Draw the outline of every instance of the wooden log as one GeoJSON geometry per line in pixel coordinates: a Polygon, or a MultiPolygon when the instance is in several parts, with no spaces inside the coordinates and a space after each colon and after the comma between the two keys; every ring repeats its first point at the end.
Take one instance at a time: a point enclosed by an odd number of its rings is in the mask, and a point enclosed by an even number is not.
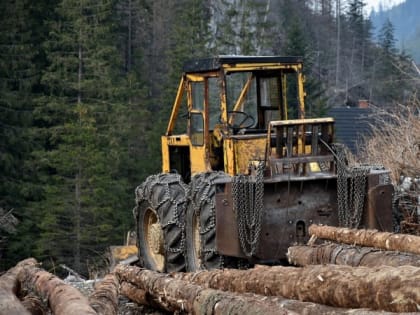
{"type": "Polygon", "coordinates": [[[385,251],[369,247],[359,247],[348,245],[328,243],[311,246],[306,245],[289,247],[287,255],[290,263],[298,266],[302,266],[322,264],[332,264],[347,265],[355,267],[358,266],[375,267],[384,265],[397,267],[398,266],[408,265],[420,267],[420,255],[390,251],[385,251]]]}
{"type": "MultiPolygon", "coordinates": [[[[150,297],[148,297],[145,290],[137,287],[129,282],[123,281],[120,285],[120,290],[121,294],[125,296],[131,300],[132,301],[142,305],[147,305],[147,306],[151,305],[150,297]]],[[[165,310],[170,311],[169,309],[165,309],[165,310]]]]}
{"type": "Polygon", "coordinates": [[[22,304],[13,292],[4,288],[0,286],[0,315],[30,315],[30,314],[22,304]]]}
{"type": "Polygon", "coordinates": [[[113,274],[107,274],[104,278],[97,286],[94,291],[89,298],[89,303],[92,308],[99,314],[115,315],[118,311],[119,282],[117,276],[113,274]]]}
{"type": "Polygon", "coordinates": [[[63,281],[50,273],[34,266],[25,266],[19,274],[18,278],[25,287],[33,289],[37,295],[38,295],[43,299],[47,300],[53,314],[58,315],[73,315],[77,314],[92,315],[98,315],[90,306],[87,298],[82,295],[77,289],[67,284],[63,281]]]}
{"type": "Polygon", "coordinates": [[[164,309],[174,312],[185,312],[191,314],[240,314],[244,315],[249,314],[298,314],[282,308],[277,304],[267,302],[264,297],[254,298],[227,292],[206,288],[179,280],[174,279],[170,276],[132,266],[118,265],[114,271],[119,275],[120,281],[124,281],[133,283],[141,289],[145,291],[153,297],[153,301],[157,303],[164,309]]]}
{"type": "Polygon", "coordinates": [[[396,251],[407,252],[409,253],[420,254],[420,236],[416,236],[407,234],[401,234],[386,232],[380,232],[376,230],[354,229],[325,226],[312,224],[308,230],[310,235],[316,236],[318,238],[331,240],[339,243],[343,243],[353,245],[358,245],[396,251]]]}
{"type": "MultiPolygon", "coordinates": [[[[326,315],[348,315],[358,313],[356,314],[371,315],[391,315],[396,314],[391,312],[376,311],[372,311],[368,309],[349,309],[333,307],[314,303],[288,299],[281,297],[264,297],[265,301],[275,304],[290,311],[293,311],[299,314],[312,315],[317,315],[321,314],[326,315]]],[[[123,281],[121,284],[121,294],[138,304],[150,306],[159,307],[151,298],[151,296],[147,294],[145,290],[141,289],[130,283],[123,281]]],[[[258,295],[245,294],[248,296],[254,297],[258,295]]],[[[164,309],[167,311],[172,311],[169,309],[164,309]]],[[[261,299],[262,295],[257,298],[261,299]]],[[[399,313],[400,315],[405,313],[399,313]]]]}
{"type": "Polygon", "coordinates": [[[24,296],[21,301],[23,306],[28,310],[31,315],[44,315],[48,313],[48,309],[46,306],[39,297],[32,294],[31,294],[24,296]]]}
{"type": "Polygon", "coordinates": [[[14,267],[10,269],[0,277],[0,314],[11,315],[30,314],[24,306],[19,300],[17,296],[20,294],[20,283],[18,280],[18,275],[24,266],[29,265],[35,264],[37,263],[35,259],[31,258],[20,262],[14,267]]]}
{"type": "Polygon", "coordinates": [[[277,266],[273,267],[262,266],[257,268],[246,270],[235,270],[231,269],[203,271],[195,273],[182,273],[172,274],[175,278],[207,287],[221,290],[237,292],[249,292],[269,296],[282,296],[286,298],[323,304],[332,306],[350,308],[365,308],[395,312],[412,312],[417,311],[420,304],[420,268],[411,266],[393,267],[383,266],[374,268],[333,265],[313,265],[302,268],[277,266]]]}

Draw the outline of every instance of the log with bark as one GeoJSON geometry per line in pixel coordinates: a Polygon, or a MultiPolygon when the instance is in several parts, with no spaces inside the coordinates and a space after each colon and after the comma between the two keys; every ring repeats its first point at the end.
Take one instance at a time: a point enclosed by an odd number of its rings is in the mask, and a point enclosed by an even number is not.
{"type": "Polygon", "coordinates": [[[205,287],[234,292],[250,292],[270,296],[274,295],[292,299],[348,308],[365,308],[395,312],[410,312],[419,311],[420,299],[420,268],[411,266],[393,267],[384,266],[375,268],[342,266],[338,265],[314,265],[301,268],[277,266],[273,267],[261,266],[257,268],[246,270],[235,270],[231,269],[203,271],[196,273],[179,273],[172,275],[177,279],[183,280],[201,285],[205,287]]]}
{"type": "Polygon", "coordinates": [[[401,234],[386,232],[380,232],[376,230],[354,229],[318,225],[312,224],[308,230],[310,235],[315,236],[318,238],[331,240],[339,243],[343,243],[353,245],[358,245],[396,251],[407,252],[409,253],[420,254],[420,236],[416,236],[407,234],[401,234]]]}
{"type": "Polygon", "coordinates": [[[28,294],[23,297],[21,301],[24,307],[28,310],[31,315],[44,315],[48,313],[48,309],[41,299],[37,296],[32,294],[28,294]]]}
{"type": "MultiPolygon", "coordinates": [[[[296,300],[287,299],[282,297],[264,297],[265,301],[272,303],[274,307],[279,307],[284,308],[290,311],[293,311],[299,314],[312,315],[317,315],[321,314],[326,315],[349,315],[354,314],[373,315],[391,315],[396,314],[391,312],[377,311],[372,311],[368,309],[348,309],[328,306],[310,302],[304,302],[296,300]]],[[[160,307],[157,303],[153,301],[153,297],[144,290],[128,282],[123,281],[121,284],[121,294],[125,296],[137,304],[160,308],[160,307]]],[[[253,295],[245,293],[247,296],[262,299],[262,296],[253,295]]],[[[172,311],[169,309],[165,309],[165,311],[172,311]]],[[[407,313],[398,313],[401,314],[409,314],[407,313]]]]}
{"type": "Polygon", "coordinates": [[[20,295],[20,283],[18,280],[18,275],[25,266],[30,265],[34,265],[37,263],[36,260],[31,258],[32,259],[27,259],[20,262],[14,267],[10,269],[0,277],[0,314],[15,315],[30,314],[28,311],[18,298],[17,296],[20,295]]]}
{"type": "Polygon", "coordinates": [[[31,265],[22,269],[18,276],[19,281],[27,288],[32,288],[36,294],[42,298],[47,300],[53,314],[58,315],[72,315],[79,314],[90,315],[88,314],[96,315],[95,310],[91,308],[87,299],[75,288],[67,284],[63,281],[50,273],[35,266],[31,265]]]}
{"type": "Polygon", "coordinates": [[[99,314],[115,315],[118,311],[119,282],[117,276],[113,274],[107,274],[103,279],[97,286],[94,291],[89,298],[89,303],[92,308],[99,314]]]}
{"type": "Polygon", "coordinates": [[[283,308],[278,304],[266,301],[264,297],[250,297],[222,291],[206,288],[183,281],[175,279],[167,275],[148,270],[141,269],[137,267],[131,266],[118,265],[114,271],[117,273],[121,281],[129,282],[134,284],[141,290],[152,296],[153,302],[158,304],[164,309],[174,312],[186,312],[190,314],[240,314],[244,315],[249,314],[298,314],[283,308]]]}
{"type": "Polygon", "coordinates": [[[287,255],[288,257],[289,263],[299,266],[303,266],[321,264],[337,264],[341,265],[375,267],[384,265],[397,267],[398,266],[408,265],[420,267],[420,255],[390,251],[385,251],[369,247],[361,247],[332,243],[323,243],[325,244],[314,245],[312,246],[306,245],[293,246],[289,247],[287,255]]]}

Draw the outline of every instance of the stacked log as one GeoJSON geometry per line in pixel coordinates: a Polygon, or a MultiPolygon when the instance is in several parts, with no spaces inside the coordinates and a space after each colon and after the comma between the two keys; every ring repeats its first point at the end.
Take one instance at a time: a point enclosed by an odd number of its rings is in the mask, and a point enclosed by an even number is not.
{"type": "Polygon", "coordinates": [[[90,314],[95,315],[98,313],[89,305],[88,299],[84,296],[75,288],[64,283],[64,281],[44,270],[35,266],[27,266],[18,275],[20,282],[24,284],[25,286],[34,290],[36,294],[42,298],[47,300],[53,314],[58,315],[90,314]]]}
{"type": "Polygon", "coordinates": [[[89,303],[92,308],[99,314],[116,315],[118,311],[119,284],[119,281],[116,275],[112,274],[107,274],[104,278],[96,288],[94,292],[90,295],[89,299],[89,303]]]}
{"type": "Polygon", "coordinates": [[[51,313],[56,315],[95,314],[101,314],[112,315],[117,314],[117,310],[119,290],[119,283],[117,277],[111,274],[106,276],[102,282],[96,289],[91,296],[89,300],[84,296],[75,288],[67,284],[57,277],[38,267],[38,263],[35,259],[31,258],[18,263],[16,266],[10,269],[0,277],[0,315],[41,315],[51,313]]]}
{"type": "Polygon", "coordinates": [[[374,268],[333,265],[312,265],[302,268],[277,266],[273,267],[263,267],[246,270],[233,270],[229,269],[205,271],[197,273],[181,274],[174,274],[175,278],[207,287],[226,291],[243,292],[252,292],[258,294],[270,296],[281,296],[291,299],[347,308],[368,308],[393,312],[412,312],[417,311],[420,304],[420,268],[411,266],[393,267],[384,266],[374,268]]]}
{"type": "Polygon", "coordinates": [[[330,264],[347,265],[355,267],[359,266],[376,267],[384,265],[397,267],[398,266],[408,265],[420,267],[420,255],[418,255],[393,251],[386,251],[379,249],[368,247],[363,247],[331,243],[323,243],[325,244],[313,245],[302,245],[289,247],[287,255],[290,263],[299,266],[303,266],[321,264],[330,264]]]}
{"type": "MultiPolygon", "coordinates": [[[[203,271],[193,274],[175,273],[170,276],[159,274],[134,267],[124,267],[118,266],[115,271],[119,276],[121,280],[121,294],[122,294],[138,304],[150,306],[172,312],[179,312],[181,307],[175,305],[184,304],[184,311],[194,314],[222,314],[227,313],[226,308],[220,309],[218,306],[214,307],[209,307],[209,303],[201,299],[194,302],[195,307],[191,308],[180,298],[179,294],[183,291],[185,286],[191,287],[191,279],[194,278],[193,282],[204,283],[203,278],[213,277],[214,272],[203,271]],[[153,288],[148,288],[145,283],[153,282],[156,277],[163,278],[177,288],[174,295],[174,290],[169,290],[160,283],[153,284],[153,288]],[[187,279],[187,281],[174,281],[171,277],[178,279],[187,279]],[[174,304],[170,304],[164,301],[168,299],[172,300],[174,304]]],[[[333,307],[325,305],[309,302],[304,302],[297,300],[287,299],[281,296],[269,296],[247,293],[235,294],[233,295],[239,298],[228,302],[232,303],[231,308],[235,310],[238,305],[250,300],[252,308],[247,308],[249,304],[245,304],[246,308],[240,311],[244,314],[259,314],[261,310],[261,303],[268,307],[264,312],[269,312],[269,314],[276,314],[280,311],[287,310],[291,313],[296,312],[297,314],[316,315],[320,314],[329,315],[345,315],[352,314],[375,315],[391,315],[396,313],[381,311],[372,311],[366,308],[350,309],[333,307]],[[255,303],[260,304],[256,309],[255,303]]],[[[233,294],[224,291],[222,296],[227,297],[233,294]]],[[[205,284],[200,287],[209,287],[205,284]]],[[[211,301],[213,306],[215,301],[211,301]]],[[[238,282],[242,280],[237,279],[238,282]]]]}
{"type": "Polygon", "coordinates": [[[386,232],[380,232],[376,230],[355,229],[331,227],[312,224],[308,230],[309,234],[318,238],[330,240],[340,243],[354,245],[358,245],[394,251],[398,251],[417,254],[420,255],[420,236],[405,234],[401,234],[386,232]]]}
{"type": "MultiPolygon", "coordinates": [[[[118,265],[114,271],[118,274],[122,283],[126,282],[134,284],[139,289],[137,293],[131,284],[132,296],[143,298],[143,291],[147,292],[151,297],[151,303],[156,304],[167,311],[176,312],[185,312],[191,314],[298,314],[283,308],[278,304],[266,301],[264,297],[253,297],[226,292],[205,288],[187,281],[176,279],[168,275],[131,266],[118,265]]],[[[129,291],[123,291],[127,294],[129,291]]]]}
{"type": "Polygon", "coordinates": [[[0,314],[14,315],[15,314],[30,315],[30,313],[20,301],[17,296],[20,291],[20,283],[18,280],[18,275],[22,270],[25,266],[32,265],[36,265],[36,260],[32,259],[27,259],[20,262],[14,267],[10,269],[4,274],[0,278],[0,306],[1,304],[0,314]]]}

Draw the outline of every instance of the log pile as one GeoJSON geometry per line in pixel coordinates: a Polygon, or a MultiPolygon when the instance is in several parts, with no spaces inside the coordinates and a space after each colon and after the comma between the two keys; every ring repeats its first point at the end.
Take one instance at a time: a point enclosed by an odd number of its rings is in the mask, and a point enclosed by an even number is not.
{"type": "Polygon", "coordinates": [[[299,266],[257,266],[247,270],[228,269],[181,273],[164,274],[132,266],[119,265],[96,286],[93,293],[84,295],[75,288],[41,268],[35,259],[26,259],[0,276],[0,314],[30,314],[34,315],[55,314],[102,314],[108,315],[124,314],[117,308],[123,297],[140,305],[164,312],[182,314],[350,314],[380,315],[420,311],[420,238],[414,236],[365,230],[355,230],[312,225],[309,229],[311,234],[321,239],[328,239],[330,243],[290,247],[288,253],[290,262],[299,266]]]}
{"type": "Polygon", "coordinates": [[[322,264],[330,264],[347,265],[355,267],[359,266],[374,267],[383,266],[381,265],[398,267],[399,266],[408,265],[420,267],[420,255],[408,253],[392,251],[386,251],[379,249],[368,247],[364,247],[341,244],[333,243],[325,243],[317,245],[301,245],[289,247],[287,255],[290,263],[297,266],[302,266],[322,264]]]}
{"type": "Polygon", "coordinates": [[[91,296],[90,300],[82,294],[80,291],[73,287],[67,284],[62,280],[39,267],[36,259],[30,258],[19,263],[0,277],[0,314],[11,315],[15,314],[28,315],[40,315],[47,314],[50,310],[52,314],[59,315],[90,314],[95,315],[99,314],[116,315],[117,311],[116,305],[119,293],[119,284],[117,278],[113,275],[108,275],[91,296]]]}

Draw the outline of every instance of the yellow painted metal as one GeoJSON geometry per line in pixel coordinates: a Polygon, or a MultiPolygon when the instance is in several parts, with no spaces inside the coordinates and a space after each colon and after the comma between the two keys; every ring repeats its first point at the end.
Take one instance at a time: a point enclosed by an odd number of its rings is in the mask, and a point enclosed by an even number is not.
{"type": "Polygon", "coordinates": [[[185,88],[185,81],[184,77],[182,77],[178,87],[177,93],[173,107],[171,115],[169,121],[166,133],[166,135],[170,135],[172,132],[175,125],[182,99],[184,90],[185,88]]]}
{"type": "MultiPolygon", "coordinates": [[[[267,142],[270,138],[271,128],[279,124],[286,126],[302,124],[298,133],[302,135],[298,139],[297,145],[294,149],[295,153],[304,154],[310,153],[310,149],[305,144],[303,124],[324,122],[329,121],[324,119],[304,119],[304,102],[305,94],[303,84],[302,63],[285,64],[268,62],[263,64],[259,63],[223,64],[219,71],[214,71],[199,73],[192,73],[184,74],[179,85],[177,94],[166,133],[162,138],[162,168],[164,172],[170,172],[170,146],[189,146],[191,175],[206,171],[211,171],[211,161],[216,165],[212,158],[213,136],[223,147],[224,171],[229,174],[246,173],[250,161],[264,159],[266,154],[267,142]],[[282,103],[280,110],[281,114],[281,121],[272,122],[268,132],[268,139],[264,136],[256,138],[233,136],[227,126],[227,105],[225,76],[230,73],[241,71],[255,71],[258,70],[278,70],[281,77],[282,103]],[[217,132],[209,132],[209,122],[208,85],[205,83],[205,98],[204,110],[192,108],[193,100],[191,82],[206,82],[208,77],[220,77],[220,108],[221,114],[220,119],[221,123],[217,128],[217,132]],[[199,112],[204,118],[204,129],[202,134],[198,133],[193,134],[196,139],[191,139],[191,134],[173,135],[172,134],[181,103],[186,92],[188,112],[199,112]],[[288,73],[297,73],[297,79],[299,120],[287,120],[287,82],[286,77],[288,73]],[[204,145],[192,145],[192,143],[199,143],[204,145]]],[[[253,77],[252,74],[245,84],[232,110],[240,110],[246,95],[250,88],[253,77]]]]}
{"type": "Polygon", "coordinates": [[[112,258],[117,262],[121,261],[130,257],[130,256],[134,256],[138,254],[138,250],[137,246],[133,245],[128,245],[126,246],[110,246],[110,250],[112,258]]]}
{"type": "Polygon", "coordinates": [[[288,118],[287,107],[288,109],[287,102],[287,82],[286,75],[284,74],[282,74],[282,80],[281,78],[282,84],[282,91],[283,105],[283,109],[284,117],[281,117],[282,119],[287,120],[288,118]]]}
{"type": "Polygon", "coordinates": [[[163,232],[162,228],[155,210],[148,208],[144,215],[144,220],[142,226],[146,240],[146,245],[149,256],[153,261],[155,265],[157,271],[163,272],[165,267],[165,259],[163,249],[164,249],[163,232]]]}
{"type": "Polygon", "coordinates": [[[164,172],[166,173],[170,171],[170,159],[168,143],[168,136],[162,136],[161,139],[162,160],[162,172],[164,172]]]}
{"type": "Polygon", "coordinates": [[[194,175],[198,173],[209,171],[211,171],[210,160],[208,156],[208,153],[205,146],[191,146],[190,149],[191,174],[194,175]]]}
{"type": "Polygon", "coordinates": [[[235,169],[234,148],[233,139],[231,138],[226,138],[224,142],[224,159],[225,163],[224,167],[224,171],[230,175],[235,175],[235,169]]]}
{"type": "Polygon", "coordinates": [[[262,135],[258,137],[248,138],[241,138],[237,137],[233,138],[234,156],[235,174],[248,174],[249,163],[252,161],[259,161],[264,160],[265,156],[266,140],[266,135],[262,135]]]}
{"type": "Polygon", "coordinates": [[[299,93],[298,91],[299,105],[299,111],[298,109],[299,114],[298,118],[300,119],[304,119],[305,117],[304,99],[305,95],[304,88],[303,84],[304,80],[303,74],[300,70],[298,73],[298,87],[299,93]]]}

